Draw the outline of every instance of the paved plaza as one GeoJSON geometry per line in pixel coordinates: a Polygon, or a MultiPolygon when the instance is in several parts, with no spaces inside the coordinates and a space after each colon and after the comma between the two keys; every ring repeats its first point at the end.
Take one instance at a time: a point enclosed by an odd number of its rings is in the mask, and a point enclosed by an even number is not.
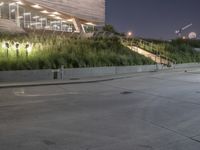
{"type": "Polygon", "coordinates": [[[128,78],[95,83],[43,86],[0,89],[0,150],[196,150],[200,149],[200,72],[188,72],[181,71],[177,72],[157,72],[136,74],[128,78]]]}

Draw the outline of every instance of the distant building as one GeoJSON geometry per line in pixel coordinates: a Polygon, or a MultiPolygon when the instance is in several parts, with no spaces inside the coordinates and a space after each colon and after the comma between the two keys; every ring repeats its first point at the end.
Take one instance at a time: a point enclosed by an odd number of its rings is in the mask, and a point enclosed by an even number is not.
{"type": "MultiPolygon", "coordinates": [[[[17,28],[32,30],[32,29],[37,30],[48,30],[52,31],[71,32],[83,33],[92,32],[96,26],[100,26],[104,25],[105,21],[105,0],[0,0],[0,32],[6,31],[9,29],[10,21],[15,22],[17,31],[22,31],[17,28]],[[1,22],[5,22],[2,25],[1,22]]],[[[10,30],[13,31],[14,29],[10,30]]],[[[13,29],[13,24],[12,27],[13,29]]]]}

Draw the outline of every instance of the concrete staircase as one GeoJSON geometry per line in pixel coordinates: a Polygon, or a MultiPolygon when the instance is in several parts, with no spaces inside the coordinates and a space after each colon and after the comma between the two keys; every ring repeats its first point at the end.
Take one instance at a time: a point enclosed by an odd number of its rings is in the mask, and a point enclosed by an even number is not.
{"type": "Polygon", "coordinates": [[[134,46],[126,46],[133,51],[146,57],[151,59],[153,61],[159,64],[170,65],[174,64],[173,63],[165,58],[163,58],[158,55],[156,55],[145,50],[141,48],[134,46]]]}
{"type": "MultiPolygon", "coordinates": [[[[166,56],[162,54],[162,56],[157,49],[156,51],[155,48],[150,51],[151,50],[147,50],[144,48],[142,48],[142,46],[136,42],[126,40],[122,40],[122,44],[126,47],[135,52],[146,57],[151,59],[153,61],[158,64],[161,64],[169,66],[173,66],[174,63],[175,65],[175,61],[174,61],[166,56]]],[[[153,44],[145,41],[143,41],[143,47],[148,47],[148,45],[152,45],[153,44]]]]}
{"type": "Polygon", "coordinates": [[[7,19],[0,19],[0,33],[4,33],[15,34],[22,34],[26,32],[22,29],[23,28],[18,27],[16,23],[7,19]]]}

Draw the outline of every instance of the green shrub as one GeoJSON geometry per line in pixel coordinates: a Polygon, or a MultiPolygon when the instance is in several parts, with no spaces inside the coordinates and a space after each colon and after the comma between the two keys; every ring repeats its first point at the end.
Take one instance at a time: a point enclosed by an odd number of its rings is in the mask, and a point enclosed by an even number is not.
{"type": "Polygon", "coordinates": [[[6,36],[0,37],[0,54],[0,70],[11,70],[34,69],[53,69],[60,68],[61,64],[68,68],[89,67],[114,66],[138,65],[149,64],[153,64],[153,62],[146,58],[131,51],[122,45],[118,38],[95,38],[87,39],[75,38],[71,38],[59,36],[51,36],[47,37],[32,35],[27,36],[20,36],[14,37],[6,36]],[[33,48],[27,59],[25,44],[30,41],[33,43],[33,48]],[[13,42],[17,42],[21,43],[20,50],[20,55],[17,59],[16,54],[16,49],[13,42]],[[9,50],[9,56],[7,59],[6,52],[6,48],[2,47],[5,42],[9,41],[10,45],[9,50]]]}

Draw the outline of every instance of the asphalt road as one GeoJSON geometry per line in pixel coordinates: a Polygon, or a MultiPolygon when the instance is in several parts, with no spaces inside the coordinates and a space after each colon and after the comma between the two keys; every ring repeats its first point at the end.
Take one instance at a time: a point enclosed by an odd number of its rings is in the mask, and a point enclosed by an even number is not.
{"type": "Polygon", "coordinates": [[[0,150],[200,150],[200,72],[193,72],[189,73],[179,72],[154,73],[138,74],[130,78],[97,83],[68,85],[32,87],[20,88],[0,89],[0,150]]]}

